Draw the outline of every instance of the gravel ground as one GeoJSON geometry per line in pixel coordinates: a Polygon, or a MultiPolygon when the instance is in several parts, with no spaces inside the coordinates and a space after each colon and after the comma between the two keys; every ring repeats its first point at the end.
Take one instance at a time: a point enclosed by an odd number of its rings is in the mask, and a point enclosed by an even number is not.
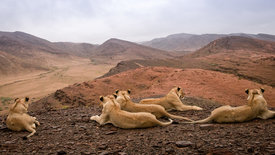
{"type": "MultiPolygon", "coordinates": [[[[37,118],[41,124],[37,129],[37,133],[26,141],[22,138],[30,133],[25,131],[19,132],[13,132],[6,128],[4,123],[0,123],[0,132],[1,136],[0,143],[0,154],[122,154],[209,154],[275,154],[275,119],[265,120],[257,119],[249,122],[232,124],[183,124],[181,120],[176,120],[172,125],[165,127],[156,127],[145,129],[130,129],[126,130],[117,128],[109,124],[100,127],[98,123],[89,120],[89,116],[100,114],[101,110],[98,106],[93,106],[87,107],[83,106],[81,107],[47,111],[43,110],[29,113],[37,118]]],[[[213,109],[220,106],[218,103],[214,103],[208,100],[197,98],[187,98],[183,100],[186,104],[198,105],[206,110],[200,111],[191,111],[183,112],[173,111],[170,113],[189,117],[195,120],[201,119],[207,117],[213,109]]],[[[1,121],[5,118],[0,117],[1,121]]]]}

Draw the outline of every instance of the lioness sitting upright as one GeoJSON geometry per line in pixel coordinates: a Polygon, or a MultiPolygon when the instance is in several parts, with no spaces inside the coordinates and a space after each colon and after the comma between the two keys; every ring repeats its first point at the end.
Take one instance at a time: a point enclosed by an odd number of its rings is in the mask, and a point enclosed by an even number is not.
{"type": "Polygon", "coordinates": [[[160,125],[161,126],[166,126],[171,124],[172,120],[169,121],[171,122],[164,123],[157,120],[155,116],[151,114],[146,112],[132,113],[125,111],[120,109],[120,105],[116,101],[114,97],[115,96],[109,95],[109,96],[103,97],[101,95],[100,99],[103,105],[102,113],[100,116],[96,115],[97,116],[93,116],[89,119],[97,121],[100,125],[102,125],[108,123],[112,123],[113,125],[117,127],[126,129],[131,128],[144,128],[156,126],[160,125]]]}
{"type": "Polygon", "coordinates": [[[207,123],[211,122],[224,123],[243,122],[251,120],[257,118],[266,119],[275,117],[275,112],[273,111],[268,110],[267,105],[267,103],[263,96],[264,89],[262,88],[260,89],[250,89],[245,91],[248,95],[248,103],[245,105],[237,107],[232,107],[228,105],[220,107],[212,111],[210,116],[207,118],[202,120],[191,122],[186,122],[189,123],[207,123]]]}
{"type": "Polygon", "coordinates": [[[139,102],[142,104],[155,104],[163,106],[165,109],[166,110],[170,110],[175,109],[180,111],[193,110],[202,110],[202,108],[196,106],[192,106],[186,105],[181,102],[180,98],[184,98],[184,96],[183,89],[179,87],[174,87],[176,88],[171,89],[169,93],[165,96],[161,98],[156,98],[144,99],[139,102]]]}
{"type": "Polygon", "coordinates": [[[165,110],[162,106],[154,104],[137,104],[131,101],[130,95],[131,91],[130,90],[124,91],[120,91],[118,90],[115,92],[117,96],[116,100],[120,105],[122,110],[128,111],[131,112],[148,112],[156,116],[156,118],[164,117],[165,116],[169,118],[182,119],[190,121],[193,121],[190,119],[185,117],[174,115],[171,114],[166,111],[165,110]]]}
{"type": "Polygon", "coordinates": [[[18,113],[26,113],[28,112],[29,102],[28,103],[29,99],[30,98],[26,97],[21,99],[17,98],[14,100],[14,104],[11,105],[11,108],[13,112],[18,113]]]}
{"type": "Polygon", "coordinates": [[[6,124],[8,128],[14,131],[17,131],[26,130],[32,133],[27,136],[28,137],[29,137],[33,135],[36,132],[35,127],[36,129],[36,125],[40,125],[40,124],[36,119],[36,118],[31,116],[27,114],[28,104],[29,98],[27,97],[23,99],[15,99],[15,103],[10,107],[7,119],[6,120],[6,124]]]}

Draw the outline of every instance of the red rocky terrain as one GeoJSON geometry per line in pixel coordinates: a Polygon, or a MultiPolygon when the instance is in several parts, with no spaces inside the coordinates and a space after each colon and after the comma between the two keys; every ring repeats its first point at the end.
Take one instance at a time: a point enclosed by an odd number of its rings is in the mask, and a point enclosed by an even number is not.
{"type": "Polygon", "coordinates": [[[275,107],[275,93],[274,88],[266,85],[262,85],[251,81],[239,78],[233,75],[218,72],[199,69],[179,69],[164,67],[143,67],[137,69],[124,72],[111,76],[82,83],[72,85],[63,89],[59,90],[35,103],[34,102],[30,108],[33,110],[39,110],[45,108],[51,109],[54,108],[61,108],[65,106],[94,105],[98,105],[100,95],[106,95],[114,93],[116,89],[124,90],[128,89],[132,89],[132,98],[144,98],[157,95],[164,95],[168,93],[170,89],[176,86],[180,86],[185,90],[186,96],[199,97],[212,100],[221,104],[232,105],[241,105],[246,104],[247,94],[243,91],[248,88],[258,88],[262,87],[266,90],[264,95],[270,107],[275,107]]]}

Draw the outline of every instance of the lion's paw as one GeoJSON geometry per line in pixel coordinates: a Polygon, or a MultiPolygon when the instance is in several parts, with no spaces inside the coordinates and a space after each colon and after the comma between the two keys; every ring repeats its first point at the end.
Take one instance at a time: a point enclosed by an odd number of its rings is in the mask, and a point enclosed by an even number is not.
{"type": "Polygon", "coordinates": [[[90,119],[91,120],[95,120],[100,116],[96,115],[95,116],[91,116],[90,119]]]}

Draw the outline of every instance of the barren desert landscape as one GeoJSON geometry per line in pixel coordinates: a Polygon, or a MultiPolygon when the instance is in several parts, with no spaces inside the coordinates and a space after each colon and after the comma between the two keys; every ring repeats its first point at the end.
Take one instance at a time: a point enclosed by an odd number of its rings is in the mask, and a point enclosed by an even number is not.
{"type": "MultiPolygon", "coordinates": [[[[98,45],[91,50],[84,50],[90,52],[89,59],[75,54],[67,54],[57,57],[49,53],[45,54],[45,60],[52,58],[43,69],[30,69],[25,73],[19,70],[16,74],[7,73],[2,75],[0,90],[1,98],[1,120],[0,131],[3,136],[0,147],[3,153],[17,153],[22,152],[36,154],[52,153],[63,154],[73,154],[77,153],[88,154],[146,154],[150,152],[154,154],[175,154],[179,153],[198,154],[245,154],[266,152],[268,154],[274,153],[274,142],[271,137],[274,137],[274,119],[268,120],[257,119],[246,123],[226,124],[189,125],[180,120],[174,120],[173,124],[167,127],[156,127],[148,129],[139,129],[123,130],[110,125],[99,126],[96,122],[89,120],[90,116],[100,114],[99,96],[113,93],[118,89],[123,90],[132,89],[132,99],[137,102],[142,98],[163,97],[172,87],[179,86],[184,90],[185,98],[181,101],[185,104],[203,107],[203,111],[188,111],[184,112],[172,111],[173,114],[181,115],[196,120],[206,117],[216,108],[225,105],[239,106],[247,104],[245,89],[256,88],[265,88],[264,96],[271,110],[275,107],[273,69],[274,71],[274,42],[257,40],[249,38],[237,37],[226,37],[214,41],[194,52],[184,53],[180,56],[177,54],[145,47],[137,44],[115,39],[108,40],[102,45],[98,45]],[[5,124],[8,108],[16,97],[21,97],[29,96],[32,100],[28,112],[38,118],[41,124],[37,129],[37,133],[31,138],[26,140],[21,139],[27,132],[13,132],[8,129],[5,124]],[[152,59],[156,52],[162,52],[152,59]],[[92,134],[94,139],[89,139],[92,134]],[[252,141],[250,137],[256,137],[252,141]],[[254,47],[256,42],[258,46],[254,47]]],[[[12,62],[17,65],[17,61],[12,62]]]]}
{"type": "Polygon", "coordinates": [[[227,155],[240,154],[275,155],[275,36],[274,9],[275,1],[267,0],[257,1],[245,0],[239,1],[199,0],[195,3],[190,0],[179,1],[153,0],[126,1],[118,0],[95,1],[91,0],[75,1],[38,0],[34,1],[20,0],[22,1],[2,1],[0,9],[0,70],[0,154],[55,154],[59,155],[74,154],[88,155],[92,154],[109,155],[164,154],[227,155]]]}

